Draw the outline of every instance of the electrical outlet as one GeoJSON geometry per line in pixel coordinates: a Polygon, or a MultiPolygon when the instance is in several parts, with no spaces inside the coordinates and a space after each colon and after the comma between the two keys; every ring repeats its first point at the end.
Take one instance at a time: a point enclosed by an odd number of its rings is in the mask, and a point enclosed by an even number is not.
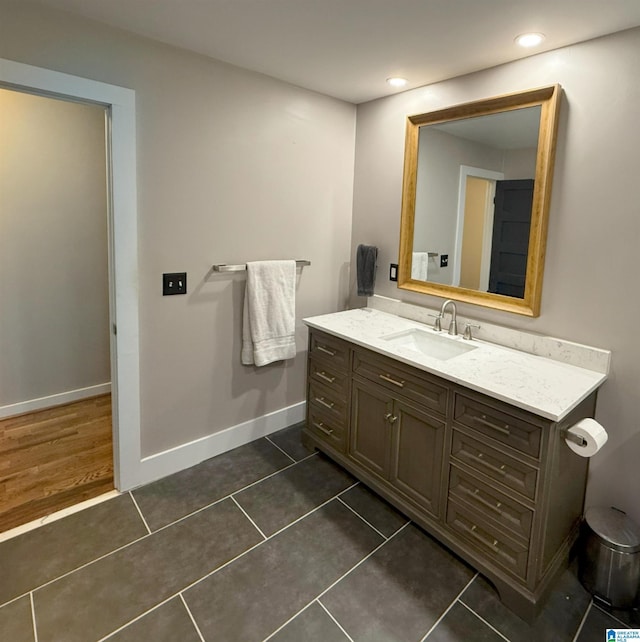
{"type": "Polygon", "coordinates": [[[163,296],[170,295],[183,294],[187,294],[187,275],[185,271],[181,273],[163,273],[163,296]]]}
{"type": "Polygon", "coordinates": [[[440,267],[447,267],[448,265],[448,254],[442,254],[440,257],[440,267]]]}
{"type": "Polygon", "coordinates": [[[395,264],[391,263],[390,266],[389,273],[389,277],[390,281],[395,282],[397,282],[398,278],[398,264],[395,264]]]}

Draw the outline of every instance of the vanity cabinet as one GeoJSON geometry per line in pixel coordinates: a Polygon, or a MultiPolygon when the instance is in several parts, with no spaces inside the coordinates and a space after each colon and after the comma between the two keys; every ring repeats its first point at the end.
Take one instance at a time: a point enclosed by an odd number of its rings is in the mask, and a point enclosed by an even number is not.
{"type": "Polygon", "coordinates": [[[440,511],[440,495],[445,425],[448,389],[427,374],[407,368],[365,350],[354,349],[352,353],[353,387],[352,391],[351,422],[348,456],[389,482],[409,501],[437,516],[440,511]]]}
{"type": "Polygon", "coordinates": [[[595,392],[582,402],[561,422],[554,422],[312,328],[310,332],[307,420],[302,439],[309,445],[322,450],[486,576],[496,586],[504,603],[527,621],[534,618],[557,577],[566,567],[570,549],[576,540],[583,506],[588,460],[575,455],[564,443],[563,430],[582,418],[594,416],[595,392]]]}

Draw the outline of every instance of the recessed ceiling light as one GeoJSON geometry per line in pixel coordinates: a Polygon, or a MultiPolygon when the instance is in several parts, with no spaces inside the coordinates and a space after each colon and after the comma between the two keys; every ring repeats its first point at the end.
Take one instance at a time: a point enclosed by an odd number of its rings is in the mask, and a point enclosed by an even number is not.
{"type": "Polygon", "coordinates": [[[387,78],[387,83],[392,86],[395,87],[404,87],[408,82],[408,80],[404,78],[398,77],[389,77],[391,78],[387,78]]]}
{"type": "Polygon", "coordinates": [[[540,33],[527,33],[519,35],[515,38],[515,42],[519,45],[523,47],[534,47],[542,43],[545,38],[544,34],[540,33]]]}

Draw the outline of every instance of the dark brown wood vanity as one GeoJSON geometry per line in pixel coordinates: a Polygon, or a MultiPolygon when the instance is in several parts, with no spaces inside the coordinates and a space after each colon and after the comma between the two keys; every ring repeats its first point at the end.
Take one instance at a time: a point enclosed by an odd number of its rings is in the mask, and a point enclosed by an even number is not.
{"type": "Polygon", "coordinates": [[[564,443],[563,429],[594,413],[596,393],[592,393],[560,422],[551,421],[326,333],[311,328],[309,345],[306,426],[302,433],[306,444],[323,451],[493,582],[505,605],[527,621],[534,619],[558,575],[566,568],[571,547],[576,540],[583,508],[588,460],[574,454],[564,443]]]}

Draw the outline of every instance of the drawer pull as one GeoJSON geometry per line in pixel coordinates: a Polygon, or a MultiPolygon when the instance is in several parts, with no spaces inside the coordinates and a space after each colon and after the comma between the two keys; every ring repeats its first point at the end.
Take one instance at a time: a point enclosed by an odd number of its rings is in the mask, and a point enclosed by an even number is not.
{"type": "Polygon", "coordinates": [[[332,357],[336,356],[336,352],[325,347],[319,344],[317,346],[317,350],[326,354],[332,357]]]}
{"type": "Polygon", "coordinates": [[[317,377],[331,384],[335,382],[336,378],[328,375],[323,371],[320,371],[315,373],[317,377]]]}
{"type": "Polygon", "coordinates": [[[462,489],[463,493],[487,508],[493,511],[502,517],[504,513],[500,510],[501,504],[499,501],[497,505],[495,505],[483,498],[479,493],[479,489],[476,489],[474,493],[468,489],[464,487],[462,489]]]}
{"type": "Polygon", "coordinates": [[[388,374],[379,374],[379,378],[390,383],[399,387],[402,388],[404,387],[405,381],[399,381],[395,379],[394,379],[388,374]]]}
{"type": "Polygon", "coordinates": [[[332,435],[334,431],[331,429],[326,428],[322,422],[313,422],[313,425],[319,430],[329,436],[333,436],[332,435]]]}
{"type": "Polygon", "coordinates": [[[475,417],[474,420],[484,426],[501,433],[507,436],[511,436],[509,425],[501,426],[495,424],[491,422],[486,419],[486,415],[482,415],[481,417],[475,417]]]}
{"type": "Polygon", "coordinates": [[[474,523],[470,528],[464,524],[459,522],[465,532],[482,544],[493,551],[495,553],[499,554],[500,550],[497,545],[499,540],[493,540],[493,544],[476,532],[477,527],[474,523]]]}
{"type": "Polygon", "coordinates": [[[327,402],[324,397],[314,397],[315,401],[320,404],[329,409],[334,409],[332,408],[336,405],[335,404],[334,402],[327,402]]]}
{"type": "Polygon", "coordinates": [[[385,419],[390,423],[393,424],[399,418],[396,416],[392,415],[392,413],[388,413],[385,415],[385,419]]]}
{"type": "Polygon", "coordinates": [[[502,476],[506,476],[505,464],[498,467],[488,462],[483,459],[483,453],[479,453],[477,456],[470,453],[468,453],[468,457],[478,463],[490,470],[502,476]]]}

